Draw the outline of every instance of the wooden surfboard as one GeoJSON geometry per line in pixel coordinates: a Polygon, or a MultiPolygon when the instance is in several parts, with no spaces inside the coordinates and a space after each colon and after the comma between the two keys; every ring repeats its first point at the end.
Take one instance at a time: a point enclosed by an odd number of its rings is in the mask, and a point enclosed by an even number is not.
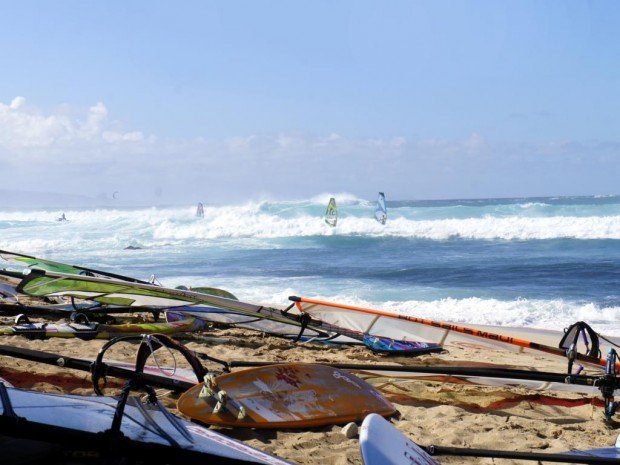
{"type": "Polygon", "coordinates": [[[395,412],[393,405],[365,381],[347,372],[323,365],[292,363],[260,367],[214,377],[206,377],[205,381],[188,390],[179,398],[177,406],[179,411],[195,420],[208,424],[237,427],[266,428],[305,428],[359,421],[372,412],[387,417],[395,412]]]}

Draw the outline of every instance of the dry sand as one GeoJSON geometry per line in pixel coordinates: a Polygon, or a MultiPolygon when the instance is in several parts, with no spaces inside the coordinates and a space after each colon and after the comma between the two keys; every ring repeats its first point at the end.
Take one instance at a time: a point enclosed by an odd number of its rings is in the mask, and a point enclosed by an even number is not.
{"type": "MultiPolygon", "coordinates": [[[[567,392],[537,392],[518,387],[496,386],[480,386],[391,378],[367,378],[369,382],[395,404],[400,416],[392,421],[398,429],[420,444],[526,451],[551,452],[612,446],[619,432],[606,424],[597,397],[567,392]]],[[[567,368],[563,360],[555,361],[544,355],[517,354],[468,348],[456,348],[441,353],[409,358],[374,355],[363,347],[336,348],[317,344],[294,344],[286,340],[235,329],[206,331],[205,336],[215,336],[225,341],[195,341],[186,343],[190,348],[226,360],[251,360],[364,363],[395,363],[413,365],[425,365],[461,361],[490,362],[562,372],[567,368]]],[[[341,433],[342,425],[303,431],[296,430],[274,431],[239,429],[218,429],[226,434],[296,463],[310,465],[361,464],[357,439],[348,439],[341,433]]],[[[18,387],[43,391],[93,395],[89,374],[0,356],[0,375],[18,387]]],[[[84,341],[76,339],[29,340],[16,336],[8,336],[0,340],[1,344],[47,351],[73,357],[94,358],[105,341],[84,341]]],[[[532,463],[507,460],[448,457],[439,459],[446,464],[532,463]]],[[[133,361],[136,347],[128,344],[114,348],[109,357],[119,360],[133,361]]],[[[174,409],[176,395],[162,391],[163,402],[174,409]]],[[[2,324],[12,324],[12,317],[0,318],[2,324]]]]}

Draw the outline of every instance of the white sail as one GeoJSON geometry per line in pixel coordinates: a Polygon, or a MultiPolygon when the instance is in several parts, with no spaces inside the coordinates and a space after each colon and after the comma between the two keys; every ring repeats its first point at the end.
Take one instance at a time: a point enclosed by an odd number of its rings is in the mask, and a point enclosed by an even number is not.
{"type": "Polygon", "coordinates": [[[387,212],[385,204],[385,196],[383,192],[379,192],[378,196],[377,205],[375,211],[375,217],[378,222],[382,224],[385,224],[387,220],[387,212]]]}

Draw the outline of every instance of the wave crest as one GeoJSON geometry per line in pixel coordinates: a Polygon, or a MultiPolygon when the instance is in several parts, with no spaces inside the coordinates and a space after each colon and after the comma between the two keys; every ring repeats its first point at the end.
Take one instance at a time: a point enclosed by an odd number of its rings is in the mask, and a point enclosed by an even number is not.
{"type": "Polygon", "coordinates": [[[238,238],[253,238],[262,239],[336,235],[368,237],[391,237],[445,241],[453,239],[478,240],[518,240],[577,239],[581,240],[620,239],[620,214],[579,216],[525,216],[513,214],[504,216],[455,217],[425,218],[420,214],[420,209],[388,209],[389,219],[385,226],[380,224],[373,219],[373,207],[358,204],[342,210],[337,227],[331,228],[323,222],[324,205],[299,205],[249,203],[236,206],[204,206],[205,218],[195,218],[195,206],[185,207],[131,210],[83,210],[65,211],[68,222],[56,222],[59,212],[41,211],[19,212],[0,212],[0,228],[6,241],[19,241],[26,238],[58,240],[78,237],[91,239],[104,238],[136,238],[145,243],[158,244],[162,242],[238,238]]]}

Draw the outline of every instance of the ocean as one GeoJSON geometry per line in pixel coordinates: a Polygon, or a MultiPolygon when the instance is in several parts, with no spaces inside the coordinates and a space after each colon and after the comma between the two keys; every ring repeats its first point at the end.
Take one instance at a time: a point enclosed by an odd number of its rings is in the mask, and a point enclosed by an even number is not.
{"type": "Polygon", "coordinates": [[[620,196],[414,201],[391,201],[387,192],[388,222],[383,226],[374,219],[375,200],[364,200],[348,194],[335,194],[339,210],[338,226],[331,228],[322,219],[330,195],[326,194],[302,201],[252,202],[241,205],[204,205],[205,218],[196,218],[196,205],[137,208],[72,209],[64,211],[69,222],[57,222],[61,210],[0,210],[0,248],[145,279],[153,275],[164,285],[212,286],[227,289],[244,301],[286,307],[289,295],[314,297],[454,322],[561,329],[578,320],[588,321],[597,331],[620,336],[620,196]],[[141,248],[126,250],[127,245],[141,248]]]}

